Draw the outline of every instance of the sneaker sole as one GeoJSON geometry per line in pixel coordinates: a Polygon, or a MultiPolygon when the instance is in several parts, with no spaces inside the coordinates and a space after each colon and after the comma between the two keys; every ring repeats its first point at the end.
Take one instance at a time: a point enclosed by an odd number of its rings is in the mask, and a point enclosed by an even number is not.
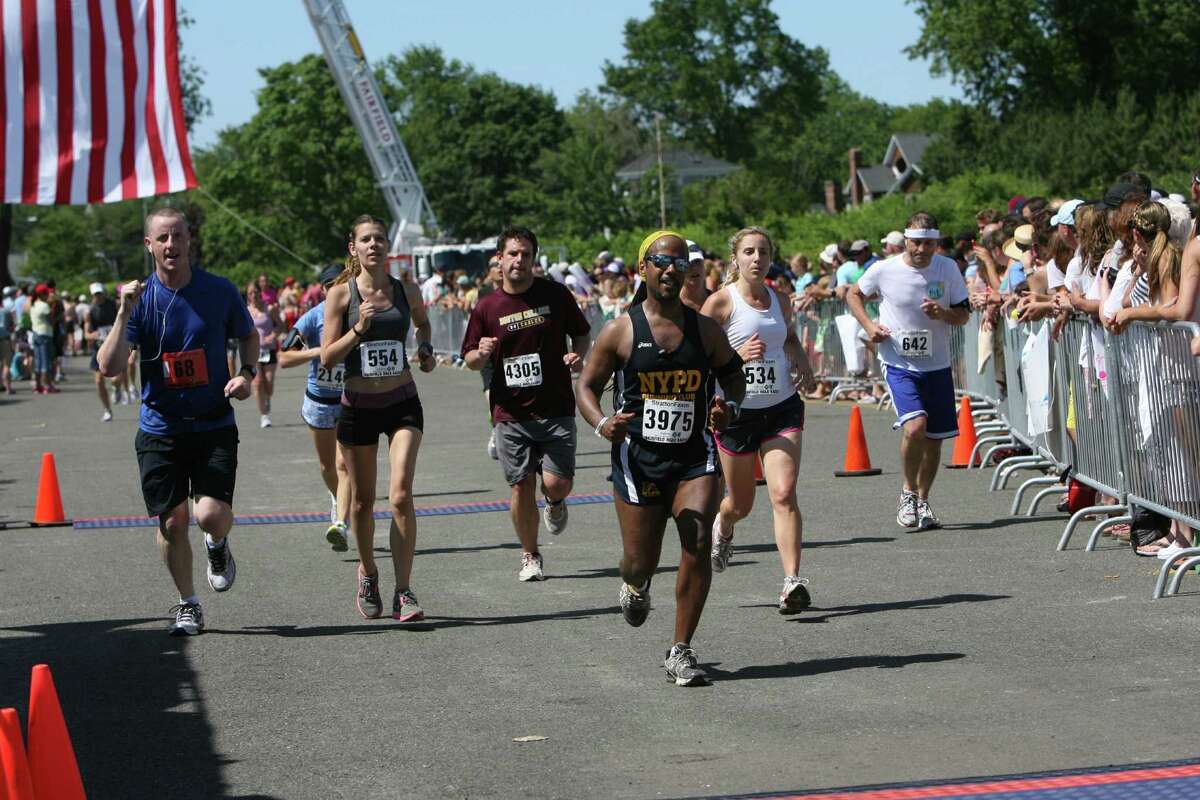
{"type": "Polygon", "coordinates": [[[707,685],[708,681],[705,677],[699,676],[691,678],[683,678],[672,675],[669,672],[667,676],[676,686],[683,687],[694,687],[707,685]]]}
{"type": "Polygon", "coordinates": [[[940,522],[933,522],[928,524],[923,524],[919,523],[916,527],[920,530],[933,530],[940,529],[942,526],[940,522]]]}
{"type": "Polygon", "coordinates": [[[193,636],[200,635],[203,631],[202,627],[194,631],[190,631],[181,627],[171,626],[167,634],[172,637],[193,636]]]}
{"type": "Polygon", "coordinates": [[[910,529],[916,528],[920,525],[916,520],[911,523],[906,523],[897,516],[896,521],[899,526],[903,528],[910,529]]]}
{"type": "Polygon", "coordinates": [[[640,619],[634,619],[622,609],[622,615],[626,623],[632,627],[639,627],[644,624],[649,614],[649,609],[647,609],[640,619]]]}
{"type": "Polygon", "coordinates": [[[348,542],[346,537],[341,531],[336,528],[330,528],[326,533],[325,537],[334,552],[344,552],[348,550],[348,542]]]}
{"type": "Polygon", "coordinates": [[[382,615],[382,608],[381,608],[373,614],[369,614],[362,606],[362,605],[356,602],[357,610],[364,619],[379,619],[382,615]]]}
{"type": "Polygon", "coordinates": [[[423,621],[425,618],[423,611],[414,614],[404,615],[393,611],[392,618],[395,620],[402,622],[408,622],[423,621]]]}
{"type": "Polygon", "coordinates": [[[521,582],[542,582],[546,580],[545,576],[543,573],[542,575],[518,576],[518,580],[521,582]]]}
{"type": "Polygon", "coordinates": [[[796,589],[783,600],[778,610],[781,615],[792,615],[797,614],[811,606],[811,596],[805,587],[800,586],[796,589]]]}

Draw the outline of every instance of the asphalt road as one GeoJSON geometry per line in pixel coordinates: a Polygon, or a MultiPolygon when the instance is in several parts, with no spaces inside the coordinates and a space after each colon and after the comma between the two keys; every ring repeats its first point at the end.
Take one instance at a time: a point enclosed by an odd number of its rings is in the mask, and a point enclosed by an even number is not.
{"type": "MultiPolygon", "coordinates": [[[[777,791],[1073,768],[1194,756],[1200,714],[1191,698],[1200,578],[1190,577],[1180,598],[1150,601],[1156,562],[1137,560],[1109,539],[1098,553],[1053,551],[1063,518],[1008,519],[1011,492],[990,493],[982,473],[942,473],[933,500],[946,530],[913,534],[896,527],[897,455],[890,411],[863,414],[878,478],[834,479],[844,451],[847,406],[810,405],[800,492],[807,527],[803,574],[811,579],[815,607],[796,618],[781,618],[772,607],[782,576],[764,496],[737,532],[733,564],[715,582],[695,645],[714,685],[692,690],[673,687],[660,667],[672,628],[675,546],[668,542],[648,623],[628,629],[616,608],[618,533],[610,504],[575,506],[567,532],[544,546],[548,582],[518,584],[519,548],[503,512],[421,518],[413,585],[430,619],[421,626],[362,620],[354,610],[355,553],[331,553],[319,524],[244,525],[231,534],[240,572],[234,590],[216,597],[200,582],[209,631],[191,640],[166,637],[167,610],[176,600],[147,528],[0,530],[0,704],[25,710],[31,664],[51,664],[87,787],[92,798],[671,797],[777,791]]],[[[117,407],[117,420],[103,425],[82,360],[76,360],[64,395],[0,399],[0,519],[30,518],[39,456],[54,451],[68,516],[143,514],[133,451],[137,407],[117,407]]],[[[428,422],[415,484],[418,506],[507,499],[499,467],[484,454],[486,420],[476,374],[441,368],[419,379],[428,422]]],[[[243,403],[237,513],[327,509],[307,432],[298,418],[302,375],[281,372],[272,429],[260,431],[253,403],[243,403]]],[[[607,491],[608,449],[581,426],[577,493],[607,491]]]]}

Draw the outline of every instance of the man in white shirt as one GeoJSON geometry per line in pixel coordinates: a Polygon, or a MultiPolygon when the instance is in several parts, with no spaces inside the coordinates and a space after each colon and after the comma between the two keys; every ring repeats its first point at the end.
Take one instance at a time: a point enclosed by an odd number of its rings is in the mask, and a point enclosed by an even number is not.
{"type": "Polygon", "coordinates": [[[942,440],[958,436],[950,347],[951,326],[965,325],[970,314],[967,288],[955,261],[935,253],[940,234],[937,219],[927,212],[917,212],[907,222],[904,253],[878,263],[865,273],[846,295],[847,306],[873,341],[879,343],[879,354],[898,417],[894,427],[904,429],[900,447],[905,482],[897,511],[897,523],[906,528],[934,529],[941,526],[929,504],[929,494],[939,466],[942,440]],[[864,305],[867,299],[877,296],[881,299],[879,322],[871,320],[864,305]]]}

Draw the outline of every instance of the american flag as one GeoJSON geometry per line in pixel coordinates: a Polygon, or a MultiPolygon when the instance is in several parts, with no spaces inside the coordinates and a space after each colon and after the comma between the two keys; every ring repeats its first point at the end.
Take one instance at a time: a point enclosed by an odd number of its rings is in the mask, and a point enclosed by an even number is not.
{"type": "Polygon", "coordinates": [[[185,190],[197,185],[187,142],[180,78],[175,0],[2,0],[0,32],[3,54],[0,64],[0,182],[4,202],[47,205],[111,202],[185,190]]]}

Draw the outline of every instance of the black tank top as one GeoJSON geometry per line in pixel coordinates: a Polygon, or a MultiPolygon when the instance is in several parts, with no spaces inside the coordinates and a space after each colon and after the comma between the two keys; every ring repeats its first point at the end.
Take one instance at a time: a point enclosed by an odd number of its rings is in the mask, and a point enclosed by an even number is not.
{"type": "Polygon", "coordinates": [[[684,335],[678,348],[670,352],[661,350],[655,342],[641,303],[631,306],[628,313],[633,327],[633,342],[629,360],[617,371],[614,401],[618,410],[634,414],[627,427],[628,438],[642,449],[652,451],[679,464],[692,464],[707,459],[710,449],[706,427],[708,406],[711,400],[709,359],[704,350],[696,312],[684,305],[684,335]]]}
{"type": "MultiPolygon", "coordinates": [[[[391,341],[406,342],[411,321],[411,313],[403,283],[389,275],[388,279],[392,289],[392,306],[386,310],[375,314],[370,327],[355,345],[344,361],[345,380],[362,376],[361,344],[370,342],[391,341]]],[[[360,317],[359,308],[362,302],[356,279],[348,281],[349,293],[349,302],[343,317],[344,330],[349,331],[356,325],[360,317]]],[[[402,349],[402,369],[410,369],[406,350],[402,349]]]]}

